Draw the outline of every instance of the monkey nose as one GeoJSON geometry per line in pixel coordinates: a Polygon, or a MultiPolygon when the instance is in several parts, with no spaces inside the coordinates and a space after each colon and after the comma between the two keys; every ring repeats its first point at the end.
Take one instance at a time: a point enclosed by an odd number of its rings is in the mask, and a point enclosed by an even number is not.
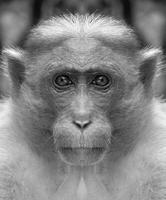
{"type": "Polygon", "coordinates": [[[78,128],[82,130],[85,129],[92,123],[91,120],[79,120],[75,119],[77,120],[73,120],[73,124],[78,128]]]}

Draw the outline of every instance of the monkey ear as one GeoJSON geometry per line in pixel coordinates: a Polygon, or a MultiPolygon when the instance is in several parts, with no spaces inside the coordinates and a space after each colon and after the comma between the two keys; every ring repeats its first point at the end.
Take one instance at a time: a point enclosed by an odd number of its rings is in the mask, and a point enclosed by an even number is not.
{"type": "Polygon", "coordinates": [[[150,89],[152,86],[152,82],[155,75],[156,74],[157,66],[158,63],[162,53],[161,54],[161,50],[157,49],[151,49],[147,50],[141,51],[141,57],[140,74],[140,79],[143,84],[146,91],[150,89]]]}
{"type": "Polygon", "coordinates": [[[25,71],[25,67],[23,61],[23,52],[19,51],[21,50],[11,49],[7,49],[3,50],[3,58],[5,61],[7,65],[9,74],[12,84],[12,91],[10,91],[16,93],[18,92],[21,85],[24,80],[25,71]]]}

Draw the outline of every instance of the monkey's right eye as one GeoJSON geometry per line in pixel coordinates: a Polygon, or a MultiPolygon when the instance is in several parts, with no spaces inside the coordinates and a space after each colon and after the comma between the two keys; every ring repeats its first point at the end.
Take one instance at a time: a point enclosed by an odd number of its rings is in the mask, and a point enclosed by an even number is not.
{"type": "Polygon", "coordinates": [[[71,86],[72,84],[73,86],[73,83],[69,76],[65,74],[61,74],[63,75],[58,75],[54,77],[53,78],[53,83],[54,87],[58,88],[59,89],[65,89],[71,86]]]}

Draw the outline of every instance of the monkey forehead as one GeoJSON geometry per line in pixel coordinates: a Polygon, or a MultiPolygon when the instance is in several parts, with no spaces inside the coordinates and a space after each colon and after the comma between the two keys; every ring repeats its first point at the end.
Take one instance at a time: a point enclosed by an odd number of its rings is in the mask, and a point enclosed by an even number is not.
{"type": "Polygon", "coordinates": [[[94,51],[97,47],[101,45],[99,41],[94,38],[78,37],[74,38],[71,38],[63,42],[63,45],[67,47],[69,49],[74,52],[78,52],[78,54],[85,54],[86,52],[90,52],[94,51]]]}
{"type": "Polygon", "coordinates": [[[26,48],[31,52],[38,52],[43,49],[48,48],[54,47],[59,44],[70,38],[97,38],[104,41],[108,44],[111,44],[120,48],[130,49],[131,51],[137,49],[138,45],[135,35],[132,30],[125,25],[121,22],[114,19],[110,17],[102,17],[98,15],[64,15],[66,16],[53,18],[49,20],[45,21],[31,31],[29,38],[26,43],[26,48]]]}
{"type": "Polygon", "coordinates": [[[55,47],[50,50],[46,50],[42,53],[40,53],[34,57],[30,57],[28,60],[29,65],[29,69],[27,73],[31,76],[36,72],[39,76],[45,76],[50,75],[62,70],[73,71],[73,70],[78,72],[85,73],[89,71],[106,70],[111,73],[115,74],[122,77],[122,76],[127,77],[130,75],[133,77],[137,76],[138,70],[136,70],[138,66],[137,61],[133,56],[127,56],[127,51],[125,51],[125,55],[123,52],[116,51],[108,46],[107,46],[100,41],[93,39],[86,40],[81,41],[76,38],[73,38],[66,41],[58,47],[55,47]]]}
{"type": "Polygon", "coordinates": [[[44,69],[41,72],[51,67],[51,71],[52,71],[59,66],[67,65],[67,67],[75,68],[77,69],[82,67],[84,69],[98,65],[109,65],[116,66],[116,71],[120,68],[126,73],[128,73],[127,68],[134,71],[134,67],[130,65],[137,66],[130,63],[135,62],[135,56],[138,51],[139,46],[137,40],[133,31],[121,22],[115,20],[110,17],[105,17],[90,15],[80,16],[82,15],[70,15],[61,17],[53,18],[42,23],[32,31],[29,38],[26,43],[25,48],[28,53],[33,71],[39,67],[44,69]],[[34,66],[38,66],[34,70],[34,66]]]}

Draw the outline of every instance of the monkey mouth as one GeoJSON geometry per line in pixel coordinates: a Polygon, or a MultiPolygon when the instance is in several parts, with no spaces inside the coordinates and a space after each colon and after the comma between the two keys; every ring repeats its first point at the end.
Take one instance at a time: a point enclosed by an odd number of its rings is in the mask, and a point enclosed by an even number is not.
{"type": "Polygon", "coordinates": [[[68,147],[60,147],[58,150],[59,153],[62,160],[68,164],[73,165],[81,165],[79,166],[91,165],[95,164],[101,161],[104,156],[106,149],[103,147],[94,147],[88,148],[89,147],[84,148],[82,147],[74,147],[76,148],[68,147]]]}

